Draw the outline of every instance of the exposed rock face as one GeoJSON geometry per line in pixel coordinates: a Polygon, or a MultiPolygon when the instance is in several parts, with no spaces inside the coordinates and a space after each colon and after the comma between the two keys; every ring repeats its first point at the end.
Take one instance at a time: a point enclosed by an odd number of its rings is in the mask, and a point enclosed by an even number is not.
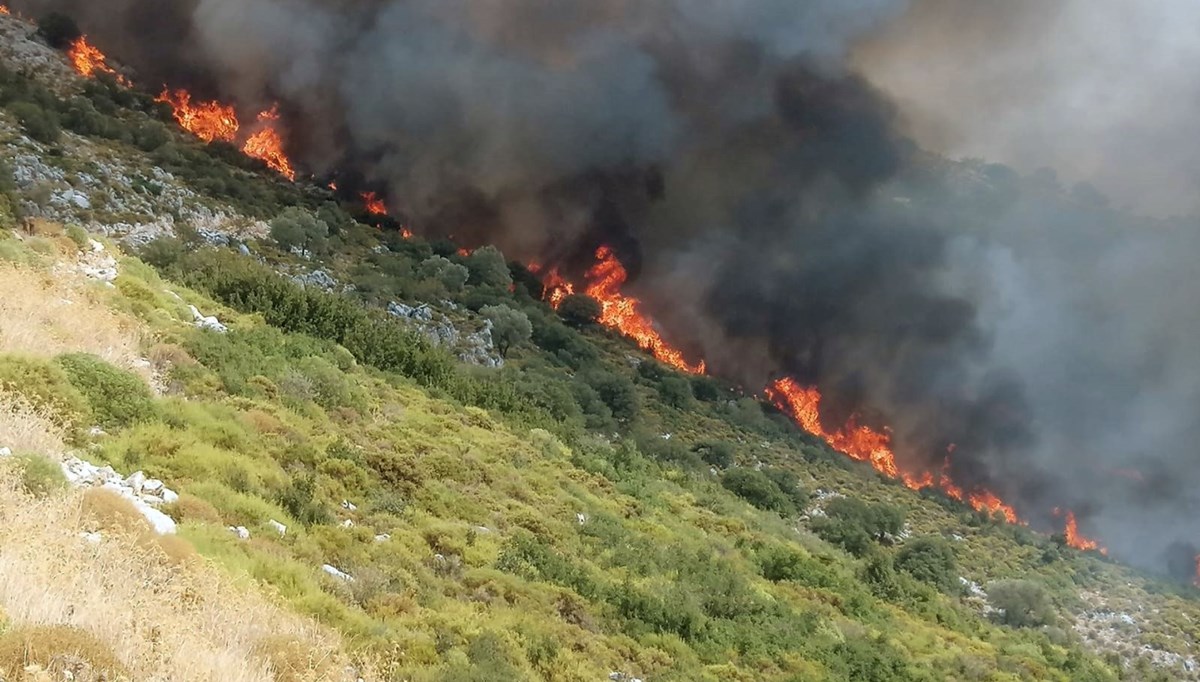
{"type": "Polygon", "coordinates": [[[455,354],[460,361],[485,367],[499,368],[503,366],[504,361],[495,348],[491,334],[492,324],[490,320],[480,320],[478,330],[464,333],[448,316],[435,310],[428,304],[422,304],[415,307],[392,301],[388,305],[387,310],[389,314],[409,324],[436,346],[446,348],[455,354]]]}

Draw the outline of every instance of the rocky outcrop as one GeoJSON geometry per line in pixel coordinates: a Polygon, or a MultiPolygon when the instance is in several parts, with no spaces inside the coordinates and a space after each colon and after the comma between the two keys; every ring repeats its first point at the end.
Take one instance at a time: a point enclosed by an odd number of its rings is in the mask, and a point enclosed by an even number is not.
{"type": "Polygon", "coordinates": [[[424,336],[434,345],[448,349],[462,362],[480,366],[497,368],[503,366],[504,362],[495,348],[491,334],[492,325],[490,320],[480,320],[480,329],[470,332],[462,332],[456,324],[448,316],[436,311],[428,304],[422,304],[415,307],[392,301],[387,305],[387,313],[407,323],[424,336]]]}
{"type": "Polygon", "coordinates": [[[160,480],[148,478],[143,472],[138,471],[124,478],[110,466],[98,466],[73,456],[69,456],[61,462],[62,472],[69,483],[78,487],[97,487],[110,490],[129,500],[159,534],[172,534],[176,532],[176,523],[171,517],[158,509],[160,505],[173,503],[178,500],[178,495],[160,480]]]}

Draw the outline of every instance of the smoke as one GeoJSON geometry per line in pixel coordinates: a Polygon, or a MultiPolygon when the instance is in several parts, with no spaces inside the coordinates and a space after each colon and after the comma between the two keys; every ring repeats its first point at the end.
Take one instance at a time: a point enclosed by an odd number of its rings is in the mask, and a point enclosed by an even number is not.
{"type": "Polygon", "coordinates": [[[903,104],[910,132],[925,146],[950,155],[984,158],[1029,171],[1042,167],[1054,168],[1071,183],[1089,182],[1121,204],[1158,217],[1198,212],[1200,204],[1194,189],[1200,179],[1200,151],[1181,141],[1191,136],[1200,110],[1200,87],[1194,74],[1200,59],[1200,39],[1192,29],[1200,20],[1200,5],[1184,0],[1129,2],[1122,0],[1016,0],[1000,3],[917,0],[912,11],[857,48],[855,62],[871,79],[903,104]]]}
{"type": "MultiPolygon", "coordinates": [[[[920,150],[903,132],[939,149],[964,153],[973,146],[1020,165],[1057,163],[1072,177],[1095,177],[1082,140],[1107,125],[1054,117],[1097,91],[1072,48],[1049,41],[1052,30],[1100,26],[1073,2],[1060,2],[1053,13],[1033,1],[1002,7],[893,0],[610,0],[591,2],[428,0],[125,0],[102,7],[79,0],[26,0],[12,4],[33,15],[53,9],[71,13],[109,54],[137,69],[140,81],[186,85],[254,112],[279,102],[295,159],[315,173],[345,173],[382,190],[420,232],[500,245],[510,257],[556,264],[580,275],[599,244],[611,244],[636,280],[630,286],[672,338],[719,373],[754,388],[783,373],[820,387],[830,428],[851,416],[892,430],[897,456],[908,468],[940,471],[946,459],[956,483],[993,490],[1036,523],[1055,526],[1054,506],[1074,509],[1085,532],[1101,536],[1121,556],[1151,564],[1170,544],[1197,540],[1186,523],[1196,508],[1200,468],[1193,467],[1200,367],[1189,348],[1200,327],[1195,307],[1197,234],[1192,224],[1160,222],[1110,210],[1095,189],[1062,190],[1051,172],[1022,176],[1002,166],[949,162],[920,150]],[[990,53],[998,59],[979,87],[939,105],[937,84],[954,84],[990,53]],[[1044,79],[1025,66],[1022,48],[1050,59],[1044,79]],[[956,35],[945,16],[964,22],[956,35]]],[[[1092,141],[1139,180],[1155,146],[1138,136],[1092,141]]],[[[1107,110],[1109,123],[1135,111],[1133,97],[1120,96],[1107,110]]],[[[1140,130],[1151,136],[1175,114],[1155,109],[1140,130]]],[[[1129,196],[1157,197],[1130,179],[1129,196]]]]}

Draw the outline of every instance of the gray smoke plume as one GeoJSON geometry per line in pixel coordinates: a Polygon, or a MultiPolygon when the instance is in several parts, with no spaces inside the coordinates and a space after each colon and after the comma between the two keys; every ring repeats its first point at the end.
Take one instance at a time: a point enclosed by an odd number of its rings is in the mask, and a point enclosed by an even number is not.
{"type": "MultiPolygon", "coordinates": [[[[1119,555],[1151,564],[1171,543],[1198,541],[1188,522],[1197,506],[1196,416],[1200,403],[1200,368],[1188,343],[1200,332],[1193,254],[1200,241],[1194,224],[1143,219],[1106,208],[1103,196],[1086,185],[1065,191],[1048,172],[1022,176],[1002,166],[950,162],[920,150],[901,131],[949,151],[971,142],[994,144],[997,157],[1020,162],[1025,148],[1075,172],[1086,162],[1069,121],[1028,140],[995,135],[963,115],[991,102],[1058,109],[1076,62],[1055,62],[1043,89],[1025,90],[1031,76],[999,60],[984,92],[940,108],[911,74],[963,73],[975,38],[990,45],[995,35],[1020,37],[1016,45],[1042,45],[1049,29],[1078,15],[1075,2],[1060,2],[1054,15],[1031,1],[994,7],[969,2],[943,16],[944,2],[887,0],[609,0],[590,2],[427,0],[127,0],[101,5],[80,0],[24,0],[13,5],[34,15],[53,9],[71,13],[108,53],[136,70],[141,82],[185,85],[253,112],[279,102],[293,156],[308,172],[345,174],[380,188],[418,231],[498,245],[511,257],[557,264],[579,276],[600,244],[612,245],[636,279],[629,284],[672,340],[719,373],[755,388],[784,373],[822,389],[824,419],[833,428],[855,413],[867,424],[892,427],[898,457],[909,469],[939,472],[947,460],[956,483],[995,491],[1037,525],[1062,528],[1053,507],[1073,509],[1085,531],[1101,537],[1119,555]],[[956,37],[943,25],[945,16],[974,20],[956,37]]],[[[1004,131],[1025,130],[1014,105],[1004,131]]],[[[1141,154],[1137,136],[1111,148],[1141,154]]]]}

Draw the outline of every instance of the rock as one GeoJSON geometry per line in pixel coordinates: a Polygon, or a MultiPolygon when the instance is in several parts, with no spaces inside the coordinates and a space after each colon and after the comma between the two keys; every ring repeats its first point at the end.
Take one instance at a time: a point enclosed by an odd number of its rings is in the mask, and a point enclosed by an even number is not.
{"type": "Polygon", "coordinates": [[[242,526],[229,526],[228,530],[238,536],[239,539],[246,540],[250,538],[250,533],[248,529],[242,526]]]}
{"type": "Polygon", "coordinates": [[[332,291],[337,285],[337,281],[327,272],[320,269],[315,270],[298,275],[292,277],[292,280],[307,288],[314,288],[326,291],[332,291]]]}
{"type": "Polygon", "coordinates": [[[163,481],[156,479],[148,479],[143,482],[141,486],[143,493],[158,495],[164,487],[163,481]]]}
{"type": "Polygon", "coordinates": [[[340,525],[344,528],[350,528],[354,526],[354,522],[350,519],[345,519],[340,525]]]}
{"type": "Polygon", "coordinates": [[[268,524],[275,530],[276,530],[281,537],[285,535],[287,530],[287,526],[273,519],[269,519],[268,524]]]}
{"type": "Polygon", "coordinates": [[[493,533],[491,529],[485,526],[479,525],[471,527],[477,534],[488,534],[493,533]]]}
{"type": "Polygon", "coordinates": [[[170,489],[164,487],[161,493],[161,497],[165,503],[172,504],[178,501],[179,497],[177,493],[170,489]]]}
{"type": "Polygon", "coordinates": [[[138,510],[151,524],[156,532],[161,535],[176,533],[176,524],[173,519],[162,512],[137,499],[133,501],[138,510]]]}
{"type": "Polygon", "coordinates": [[[346,582],[350,582],[355,581],[353,577],[341,570],[329,564],[325,564],[320,567],[325,573],[339,580],[346,582]]]}
{"type": "Polygon", "coordinates": [[[0,447],[0,457],[8,457],[12,455],[11,449],[5,446],[6,447],[0,447]]]}
{"type": "Polygon", "coordinates": [[[381,542],[389,540],[391,538],[390,534],[385,533],[381,533],[374,536],[374,542],[381,542]]]}
{"type": "Polygon", "coordinates": [[[244,256],[250,256],[251,253],[248,247],[245,243],[240,243],[238,247],[239,253],[244,256]]]}
{"type": "Polygon", "coordinates": [[[141,471],[137,471],[124,480],[124,484],[136,494],[141,494],[146,480],[145,474],[141,471]]]}
{"type": "Polygon", "coordinates": [[[586,523],[587,519],[586,515],[582,513],[577,513],[576,518],[579,525],[583,525],[586,523]]]}
{"type": "Polygon", "coordinates": [[[195,326],[199,328],[213,331],[219,333],[226,333],[229,329],[214,316],[205,316],[193,305],[188,305],[189,309],[193,315],[195,326]]]}
{"type": "Polygon", "coordinates": [[[79,534],[80,537],[90,544],[99,544],[103,538],[99,532],[92,532],[84,531],[79,534]]]}
{"type": "Polygon", "coordinates": [[[357,506],[353,503],[347,500],[343,500],[340,506],[344,509],[352,512],[357,510],[357,506]]]}
{"type": "Polygon", "coordinates": [[[89,429],[89,436],[93,437],[97,437],[106,435],[108,433],[98,426],[94,426],[89,429]]]}

